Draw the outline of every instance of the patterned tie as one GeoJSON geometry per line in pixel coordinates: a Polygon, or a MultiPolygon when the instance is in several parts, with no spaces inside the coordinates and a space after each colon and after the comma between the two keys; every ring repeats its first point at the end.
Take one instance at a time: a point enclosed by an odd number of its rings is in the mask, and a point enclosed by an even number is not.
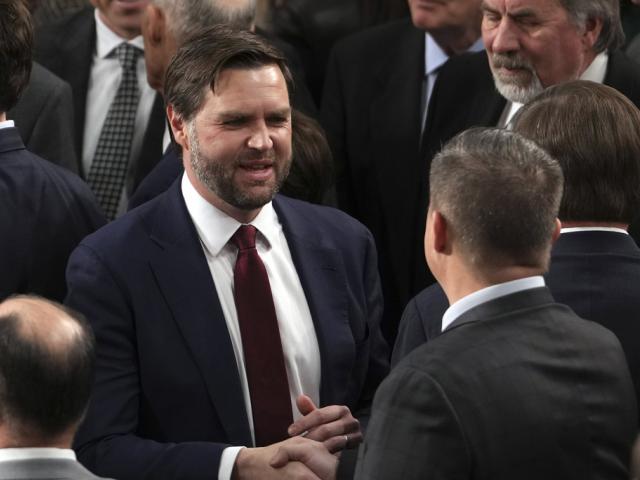
{"type": "Polygon", "coordinates": [[[105,213],[109,219],[115,218],[125,181],[138,104],[140,96],[136,68],[137,60],[142,51],[127,43],[122,43],[111,53],[117,57],[122,68],[122,78],[117,92],[107,114],[98,142],[94,158],[88,176],[88,181],[105,213]]]}
{"type": "Polygon", "coordinates": [[[288,438],[287,428],[293,422],[289,389],[277,319],[267,272],[255,247],[256,227],[242,224],[230,240],[239,248],[234,273],[234,293],[244,353],[244,357],[252,409],[256,446],[265,446],[288,438]]]}

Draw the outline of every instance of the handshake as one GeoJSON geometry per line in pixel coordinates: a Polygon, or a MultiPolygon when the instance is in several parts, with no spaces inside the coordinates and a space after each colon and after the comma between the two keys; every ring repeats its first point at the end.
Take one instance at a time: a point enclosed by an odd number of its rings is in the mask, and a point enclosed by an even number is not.
{"type": "Polygon", "coordinates": [[[331,480],[335,479],[340,453],[343,449],[353,448],[360,444],[363,438],[358,420],[353,417],[348,407],[336,405],[317,408],[308,396],[302,394],[297,400],[297,406],[303,416],[289,427],[288,432],[291,438],[265,447],[241,449],[238,454],[233,472],[233,480],[264,479],[272,479],[331,480]]]}

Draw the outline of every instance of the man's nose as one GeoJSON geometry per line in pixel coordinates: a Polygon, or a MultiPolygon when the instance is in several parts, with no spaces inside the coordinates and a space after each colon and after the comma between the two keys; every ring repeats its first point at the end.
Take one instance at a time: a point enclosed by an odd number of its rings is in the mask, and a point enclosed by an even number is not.
{"type": "Polygon", "coordinates": [[[490,47],[491,51],[495,53],[504,53],[513,52],[519,50],[520,46],[518,33],[512,20],[505,16],[501,20],[493,32],[493,36],[490,47]]]}
{"type": "Polygon", "coordinates": [[[270,132],[267,126],[264,122],[259,122],[254,128],[248,140],[248,147],[252,149],[261,150],[267,150],[273,148],[273,141],[271,137],[270,132]]]}

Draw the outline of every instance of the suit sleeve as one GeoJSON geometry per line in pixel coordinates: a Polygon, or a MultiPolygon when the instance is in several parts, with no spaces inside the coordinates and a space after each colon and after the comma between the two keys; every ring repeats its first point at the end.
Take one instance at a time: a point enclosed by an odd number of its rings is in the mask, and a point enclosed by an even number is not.
{"type": "Polygon", "coordinates": [[[373,399],[376,389],[389,372],[389,350],[380,328],[383,309],[383,299],[377,265],[377,254],[372,235],[368,233],[368,245],[366,252],[364,279],[365,290],[367,294],[367,318],[369,333],[368,347],[369,351],[369,359],[364,386],[357,410],[355,414],[365,429],[369,419],[373,399]]]}
{"type": "Polygon", "coordinates": [[[132,312],[131,301],[121,279],[114,276],[96,252],[86,245],[81,245],[72,253],[67,270],[68,292],[66,304],[84,314],[93,328],[96,337],[97,353],[93,392],[86,418],[77,435],[74,446],[80,461],[96,474],[120,479],[195,479],[210,480],[217,477],[220,457],[224,448],[229,445],[205,442],[164,443],[143,438],[136,435],[139,418],[139,405],[145,401],[141,392],[139,373],[135,323],[132,312]]]}
{"type": "Polygon", "coordinates": [[[355,478],[359,480],[424,480],[460,480],[470,478],[470,460],[463,433],[454,410],[441,386],[430,376],[413,368],[401,365],[381,385],[374,402],[371,421],[363,444],[360,448],[355,478]]]}

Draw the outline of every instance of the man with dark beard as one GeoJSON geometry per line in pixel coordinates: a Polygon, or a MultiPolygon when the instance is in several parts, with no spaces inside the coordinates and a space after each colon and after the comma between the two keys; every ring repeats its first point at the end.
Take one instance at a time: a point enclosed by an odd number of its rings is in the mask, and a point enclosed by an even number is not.
{"type": "Polygon", "coordinates": [[[200,31],[180,48],[168,69],[165,87],[168,115],[175,140],[182,147],[185,175],[166,192],[86,239],[72,256],[68,267],[69,305],[86,314],[94,327],[99,351],[93,398],[75,444],[79,458],[89,469],[121,479],[167,478],[186,479],[285,478],[310,472],[301,462],[274,469],[269,463],[282,443],[295,444],[299,434],[320,442],[331,453],[357,445],[362,439],[358,419],[365,420],[375,388],[387,372],[386,348],[378,327],[382,306],[374,243],[368,231],[344,213],[275,195],[288,173],[291,160],[290,74],[280,53],[252,34],[219,26],[200,31]]]}

